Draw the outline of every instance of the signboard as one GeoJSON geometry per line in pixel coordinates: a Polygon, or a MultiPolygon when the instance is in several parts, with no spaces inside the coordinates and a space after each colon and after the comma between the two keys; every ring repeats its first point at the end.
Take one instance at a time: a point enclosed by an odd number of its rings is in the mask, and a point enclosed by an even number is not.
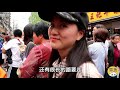
{"type": "Polygon", "coordinates": [[[117,17],[120,17],[120,12],[89,12],[87,13],[89,17],[89,22],[92,23],[100,21],[106,20],[117,17]]]}

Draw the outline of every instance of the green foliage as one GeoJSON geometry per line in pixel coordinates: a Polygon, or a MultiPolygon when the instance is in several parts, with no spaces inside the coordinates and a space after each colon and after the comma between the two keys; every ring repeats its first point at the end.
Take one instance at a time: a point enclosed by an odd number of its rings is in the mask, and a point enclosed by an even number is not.
{"type": "MultiPolygon", "coordinates": [[[[29,18],[29,23],[35,24],[41,21],[42,19],[38,16],[38,12],[31,12],[31,16],[29,18]]],[[[47,23],[50,23],[48,22],[44,21],[47,23]]]]}
{"type": "Polygon", "coordinates": [[[31,16],[29,18],[29,22],[33,24],[35,24],[41,21],[41,19],[39,17],[37,12],[31,12],[31,16]]]}

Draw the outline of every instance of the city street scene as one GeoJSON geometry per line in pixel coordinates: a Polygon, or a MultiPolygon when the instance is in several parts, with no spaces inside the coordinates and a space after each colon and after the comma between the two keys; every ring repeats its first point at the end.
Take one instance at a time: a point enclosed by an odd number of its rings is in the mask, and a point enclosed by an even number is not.
{"type": "Polygon", "coordinates": [[[0,78],[119,78],[120,72],[120,12],[44,12],[0,12],[0,78]]]}

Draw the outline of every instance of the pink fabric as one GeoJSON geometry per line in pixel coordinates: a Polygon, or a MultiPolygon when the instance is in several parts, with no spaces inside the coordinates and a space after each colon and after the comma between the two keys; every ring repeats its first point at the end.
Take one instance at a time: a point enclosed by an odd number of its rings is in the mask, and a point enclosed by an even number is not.
{"type": "Polygon", "coordinates": [[[117,47],[120,51],[120,42],[118,44],[117,42],[117,47]]]}
{"type": "Polygon", "coordinates": [[[21,74],[20,78],[37,78],[35,77],[40,78],[48,78],[48,73],[46,72],[39,72],[39,67],[47,66],[48,65],[48,61],[49,61],[52,49],[49,42],[42,44],[38,46],[33,47],[31,51],[30,52],[30,53],[27,58],[23,64],[24,65],[20,67],[20,70],[21,74]]]}
{"type": "Polygon", "coordinates": [[[118,59],[120,54],[119,53],[119,52],[117,48],[114,48],[114,66],[118,65],[117,64],[118,59]]]}

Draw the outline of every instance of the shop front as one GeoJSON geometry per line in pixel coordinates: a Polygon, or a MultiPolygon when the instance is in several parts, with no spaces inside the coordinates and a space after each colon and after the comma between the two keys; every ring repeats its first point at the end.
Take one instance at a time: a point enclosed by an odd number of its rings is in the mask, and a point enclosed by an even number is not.
{"type": "Polygon", "coordinates": [[[98,24],[102,24],[105,25],[108,30],[109,30],[110,34],[119,33],[120,35],[120,12],[88,12],[89,20],[90,24],[89,22],[88,35],[87,33],[88,37],[92,37],[91,33],[93,29],[94,25],[98,24]],[[89,33],[90,31],[90,35],[89,33]]]}

